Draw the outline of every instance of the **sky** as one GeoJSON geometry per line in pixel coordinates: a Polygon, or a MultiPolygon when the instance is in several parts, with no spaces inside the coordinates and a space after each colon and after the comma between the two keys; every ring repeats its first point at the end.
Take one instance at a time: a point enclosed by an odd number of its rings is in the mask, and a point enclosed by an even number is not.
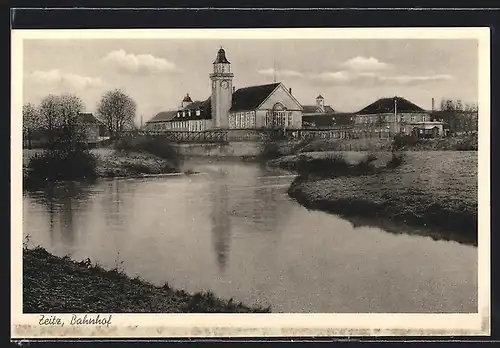
{"type": "Polygon", "coordinates": [[[435,98],[437,107],[441,99],[450,98],[475,103],[478,99],[478,40],[468,39],[289,39],[275,40],[159,39],[25,39],[23,47],[23,103],[38,103],[49,94],[71,93],[80,96],[89,112],[95,112],[97,104],[105,91],[120,88],[137,102],[137,123],[143,117],[144,123],[158,112],[178,108],[183,97],[189,93],[193,100],[203,100],[209,97],[211,89],[209,78],[218,49],[224,47],[234,75],[233,86],[239,88],[273,82],[274,76],[288,88],[302,105],[314,105],[316,96],[320,94],[325,98],[325,104],[340,112],[356,112],[379,98],[397,96],[403,97],[426,109],[431,109],[431,99],[435,98]]]}

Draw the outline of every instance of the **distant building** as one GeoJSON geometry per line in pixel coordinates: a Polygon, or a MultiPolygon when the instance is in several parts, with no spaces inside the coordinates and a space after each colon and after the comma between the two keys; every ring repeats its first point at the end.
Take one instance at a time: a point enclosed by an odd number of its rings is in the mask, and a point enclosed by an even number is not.
{"type": "Polygon", "coordinates": [[[302,127],[310,129],[312,128],[323,129],[337,128],[345,126],[351,126],[354,121],[354,114],[350,113],[341,113],[336,111],[329,105],[324,105],[324,97],[320,94],[316,99],[316,105],[303,105],[302,127]]]}
{"type": "Polygon", "coordinates": [[[314,105],[303,105],[303,116],[319,115],[335,113],[335,110],[329,105],[324,105],[324,98],[322,95],[318,95],[318,97],[316,97],[316,104],[314,105]]]}
{"type": "Polygon", "coordinates": [[[86,144],[94,145],[98,143],[104,137],[108,136],[107,128],[105,124],[95,117],[93,113],[89,112],[83,112],[79,114],[79,118],[78,122],[84,130],[84,136],[86,144]]]}
{"type": "Polygon", "coordinates": [[[373,136],[385,138],[399,134],[412,135],[420,137],[437,137],[443,135],[443,122],[433,120],[431,113],[425,110],[413,103],[403,98],[397,96],[392,98],[382,98],[369,105],[356,113],[354,125],[354,133],[362,134],[364,136],[373,136]]]}
{"type": "Polygon", "coordinates": [[[246,87],[235,90],[232,82],[234,75],[231,71],[231,65],[226,57],[225,52],[222,48],[218,51],[216,59],[213,63],[213,72],[209,75],[212,85],[212,93],[208,99],[193,102],[188,94],[184,97],[178,110],[160,112],[147,122],[145,128],[152,130],[201,131],[212,129],[248,129],[271,128],[302,128],[302,106],[291,93],[291,89],[287,89],[282,83],[277,83],[246,87]]]}

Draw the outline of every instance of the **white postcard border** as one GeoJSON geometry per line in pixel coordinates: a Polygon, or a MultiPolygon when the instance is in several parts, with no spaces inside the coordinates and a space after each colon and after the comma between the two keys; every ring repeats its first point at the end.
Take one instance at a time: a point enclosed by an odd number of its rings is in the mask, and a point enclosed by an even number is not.
{"type": "MultiPolygon", "coordinates": [[[[12,93],[11,126],[11,338],[138,337],[200,337],[301,336],[402,336],[406,335],[429,336],[490,335],[490,329],[490,109],[490,28],[464,28],[359,28],[337,29],[329,28],[285,29],[191,29],[51,30],[13,30],[11,37],[11,89],[12,93]],[[477,39],[479,46],[479,109],[478,210],[479,214],[478,253],[478,313],[468,314],[241,314],[113,314],[111,327],[76,327],[68,325],[61,327],[45,327],[38,324],[39,314],[22,314],[22,136],[23,40],[36,39],[156,39],[211,39],[215,37],[222,39],[400,39],[477,39]]],[[[72,314],[58,315],[69,323],[72,314]]]]}

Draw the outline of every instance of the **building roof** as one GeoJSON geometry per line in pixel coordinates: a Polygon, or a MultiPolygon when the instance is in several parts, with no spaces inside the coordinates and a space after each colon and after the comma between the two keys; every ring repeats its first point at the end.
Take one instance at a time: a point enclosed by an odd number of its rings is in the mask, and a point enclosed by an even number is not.
{"type": "Polygon", "coordinates": [[[413,103],[401,97],[396,97],[389,98],[382,98],[369,105],[363,109],[358,112],[358,114],[368,114],[391,113],[395,112],[394,104],[396,99],[396,103],[397,113],[402,113],[425,112],[425,110],[413,103]]]}
{"type": "Polygon", "coordinates": [[[240,111],[253,110],[257,108],[281,83],[274,83],[270,84],[241,88],[235,91],[232,96],[232,105],[230,110],[231,112],[240,111]]]}
{"type": "Polygon", "coordinates": [[[187,93],[183,100],[183,102],[193,102],[190,96],[189,97],[189,93],[187,93]]]}
{"type": "Polygon", "coordinates": [[[192,102],[182,109],[184,110],[191,110],[200,109],[204,107],[207,100],[203,101],[196,101],[192,102]]]}
{"type": "Polygon", "coordinates": [[[173,110],[175,111],[164,111],[160,112],[157,114],[150,120],[145,123],[148,123],[159,122],[172,120],[175,116],[177,113],[177,111],[173,110]]]}
{"type": "Polygon", "coordinates": [[[230,63],[227,59],[225,55],[225,52],[223,48],[221,47],[218,52],[217,55],[216,59],[213,64],[223,63],[230,64],[230,63]]]}
{"type": "Polygon", "coordinates": [[[83,123],[99,123],[98,119],[90,112],[81,112],[79,114],[83,123]]]}
{"type": "MultiPolygon", "coordinates": [[[[314,114],[312,113],[321,114],[317,112],[318,106],[316,105],[303,105],[303,113],[309,113],[314,114]]],[[[336,111],[328,105],[325,105],[324,108],[325,113],[333,113],[336,111]]]]}
{"type": "Polygon", "coordinates": [[[319,96],[315,98],[317,99],[324,99],[322,95],[318,95],[319,96]]]}

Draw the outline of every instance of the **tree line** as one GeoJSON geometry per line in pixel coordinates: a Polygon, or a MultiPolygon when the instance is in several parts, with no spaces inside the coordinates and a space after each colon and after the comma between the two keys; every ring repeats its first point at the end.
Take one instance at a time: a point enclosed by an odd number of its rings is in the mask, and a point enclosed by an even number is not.
{"type": "Polygon", "coordinates": [[[444,99],[441,102],[440,107],[437,113],[437,117],[443,121],[452,134],[457,133],[465,133],[467,134],[478,130],[478,105],[475,103],[464,103],[460,100],[444,99]]]}
{"type": "MultiPolygon", "coordinates": [[[[47,148],[64,147],[72,148],[80,144],[85,143],[88,136],[84,121],[81,115],[85,110],[85,106],[81,98],[73,94],[51,95],[42,99],[39,105],[29,103],[23,104],[22,115],[23,134],[28,143],[28,147],[31,147],[31,142],[34,137],[43,138],[47,148]]],[[[137,105],[134,100],[120,89],[115,89],[104,93],[97,105],[96,118],[105,128],[107,134],[113,140],[120,139],[124,131],[135,128],[135,121],[137,105]]]]}

